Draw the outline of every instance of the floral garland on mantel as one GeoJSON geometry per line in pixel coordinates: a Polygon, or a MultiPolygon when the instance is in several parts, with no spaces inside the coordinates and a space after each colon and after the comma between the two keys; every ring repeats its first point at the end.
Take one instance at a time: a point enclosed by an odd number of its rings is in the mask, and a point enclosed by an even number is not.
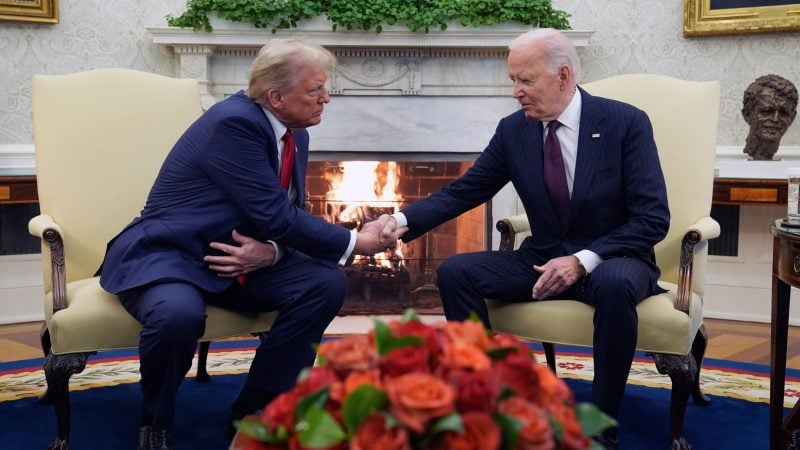
{"type": "Polygon", "coordinates": [[[187,10],[178,16],[167,15],[167,25],[174,27],[185,27],[211,32],[213,28],[207,15],[215,14],[222,19],[234,22],[250,22],[257,28],[271,28],[273,33],[280,29],[296,28],[299,22],[325,15],[332,24],[332,30],[343,29],[381,32],[384,25],[403,25],[413,32],[435,29],[446,30],[449,24],[459,23],[463,26],[479,26],[515,22],[536,27],[547,27],[565,30],[570,28],[568,12],[553,9],[551,0],[187,0],[187,10]]]}

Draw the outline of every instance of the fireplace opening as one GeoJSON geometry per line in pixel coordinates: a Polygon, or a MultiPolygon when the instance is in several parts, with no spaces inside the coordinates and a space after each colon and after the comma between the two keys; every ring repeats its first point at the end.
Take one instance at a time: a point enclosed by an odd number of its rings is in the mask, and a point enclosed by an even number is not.
{"type": "MultiPolygon", "coordinates": [[[[457,253],[485,250],[486,246],[486,206],[482,205],[438,227],[411,242],[398,242],[397,248],[366,257],[357,255],[351,264],[343,268],[348,280],[348,295],[340,315],[398,314],[410,307],[423,314],[442,314],[441,302],[436,284],[436,270],[447,257],[457,253]]],[[[424,197],[448,185],[466,171],[472,164],[472,160],[444,161],[392,161],[330,160],[309,162],[307,179],[308,205],[310,212],[328,221],[352,229],[385,213],[391,214],[424,197]]]]}

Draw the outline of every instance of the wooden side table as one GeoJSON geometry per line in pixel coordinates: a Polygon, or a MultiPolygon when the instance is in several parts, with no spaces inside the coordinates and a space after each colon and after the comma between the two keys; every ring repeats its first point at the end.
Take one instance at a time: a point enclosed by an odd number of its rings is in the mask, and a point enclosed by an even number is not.
{"type": "Polygon", "coordinates": [[[800,401],[794,407],[784,420],[783,411],[787,347],[789,312],[791,287],[800,287],[800,229],[790,229],[782,227],[778,218],[770,227],[770,232],[774,237],[772,275],[771,347],[770,378],[770,450],[784,449],[791,444],[790,448],[797,448],[800,443],[794,442],[799,437],[797,431],[800,427],[800,401]]]}
{"type": "Polygon", "coordinates": [[[0,204],[34,203],[38,202],[37,185],[35,176],[0,176],[0,204]]]}

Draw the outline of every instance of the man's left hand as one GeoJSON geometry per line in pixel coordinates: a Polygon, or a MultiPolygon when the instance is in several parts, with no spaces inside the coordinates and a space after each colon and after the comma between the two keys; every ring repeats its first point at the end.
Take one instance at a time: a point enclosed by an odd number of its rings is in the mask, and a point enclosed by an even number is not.
{"type": "Polygon", "coordinates": [[[219,276],[230,278],[249,273],[264,267],[269,267],[275,263],[276,253],[274,246],[240,234],[236,230],[232,230],[233,241],[241,245],[237,246],[218,242],[210,242],[210,247],[223,253],[223,256],[211,255],[206,255],[203,260],[209,264],[209,268],[217,272],[219,276]]]}
{"type": "Polygon", "coordinates": [[[570,255],[552,259],[542,266],[533,265],[533,269],[542,274],[532,289],[532,299],[546,299],[561,293],[574,284],[575,282],[586,274],[584,269],[577,257],[573,255],[570,255]]]}

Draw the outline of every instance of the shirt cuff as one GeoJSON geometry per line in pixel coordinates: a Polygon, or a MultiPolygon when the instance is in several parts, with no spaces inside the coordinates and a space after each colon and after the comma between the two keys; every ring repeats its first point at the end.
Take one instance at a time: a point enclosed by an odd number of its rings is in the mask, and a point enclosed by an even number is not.
{"type": "Polygon", "coordinates": [[[601,257],[595,253],[589,250],[581,250],[574,254],[578,259],[586,271],[587,274],[590,274],[602,261],[601,257]]]}
{"type": "Polygon", "coordinates": [[[351,234],[350,241],[348,246],[345,252],[342,256],[338,262],[338,266],[345,266],[348,262],[353,251],[355,247],[357,238],[357,231],[354,229],[350,230],[351,234]]]}
{"type": "Polygon", "coordinates": [[[271,240],[267,240],[266,242],[272,245],[275,251],[275,259],[272,265],[274,266],[274,265],[278,263],[283,256],[284,252],[281,248],[275,241],[271,240]]]}
{"type": "Polygon", "coordinates": [[[395,219],[397,223],[397,228],[399,228],[406,227],[408,223],[405,214],[399,211],[391,215],[395,218],[395,219]]]}

